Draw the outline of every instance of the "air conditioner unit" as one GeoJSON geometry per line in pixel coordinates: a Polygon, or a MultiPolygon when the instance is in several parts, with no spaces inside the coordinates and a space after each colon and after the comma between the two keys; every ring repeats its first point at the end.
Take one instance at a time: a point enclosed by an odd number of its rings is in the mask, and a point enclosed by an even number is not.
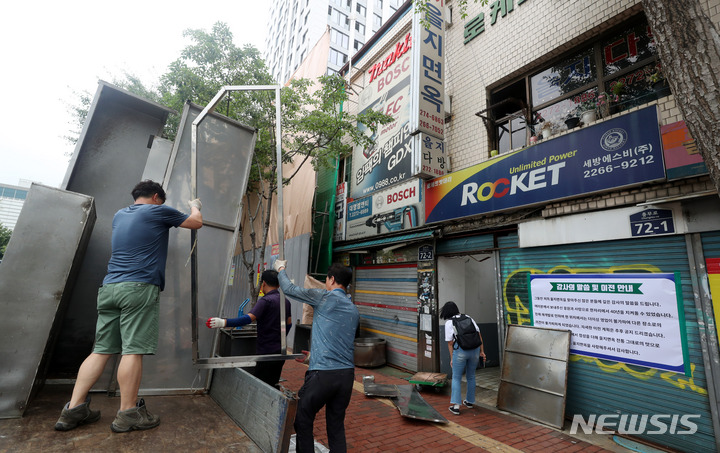
{"type": "Polygon", "coordinates": [[[452,116],[452,96],[450,95],[446,92],[445,95],[445,100],[444,104],[445,110],[445,117],[446,119],[452,116]]]}

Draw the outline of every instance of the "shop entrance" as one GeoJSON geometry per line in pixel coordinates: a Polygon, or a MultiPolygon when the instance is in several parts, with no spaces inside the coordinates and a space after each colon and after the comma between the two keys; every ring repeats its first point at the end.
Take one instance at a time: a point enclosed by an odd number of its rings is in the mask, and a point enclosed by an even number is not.
{"type": "MultiPolygon", "coordinates": [[[[498,367],[500,361],[499,357],[498,310],[496,285],[497,279],[495,273],[496,268],[494,255],[490,253],[476,253],[478,254],[444,257],[438,257],[438,308],[442,307],[446,301],[454,301],[461,312],[471,316],[477,323],[484,341],[484,350],[487,356],[486,367],[498,367]]],[[[441,369],[443,373],[450,373],[450,359],[447,347],[440,347],[441,369]]],[[[444,320],[440,320],[439,337],[439,343],[445,346],[444,335],[444,320]]]]}

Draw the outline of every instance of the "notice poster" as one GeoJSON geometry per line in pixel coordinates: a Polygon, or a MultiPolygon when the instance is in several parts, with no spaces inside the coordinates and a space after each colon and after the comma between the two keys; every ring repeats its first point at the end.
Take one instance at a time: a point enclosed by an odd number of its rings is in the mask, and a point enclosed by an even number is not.
{"type": "Polygon", "coordinates": [[[688,356],[679,274],[663,273],[659,274],[566,274],[528,275],[533,326],[548,328],[565,329],[572,331],[570,353],[687,374],[688,356]]]}

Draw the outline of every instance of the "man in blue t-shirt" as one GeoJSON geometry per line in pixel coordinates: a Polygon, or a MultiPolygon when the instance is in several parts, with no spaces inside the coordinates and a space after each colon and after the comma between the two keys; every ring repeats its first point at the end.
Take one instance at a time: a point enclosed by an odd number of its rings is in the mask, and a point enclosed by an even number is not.
{"type": "Polygon", "coordinates": [[[352,269],[336,263],[329,267],[325,283],[325,289],[305,289],[294,285],[285,273],[286,260],[275,260],[274,267],[279,273],[280,288],[288,295],[314,307],[309,366],[303,385],[298,393],[299,400],[294,425],[296,433],[297,453],[314,452],[313,426],[315,417],[322,407],[326,406],[326,427],[330,452],[341,453],[347,451],[344,425],[345,413],[351,398],[354,380],[354,339],[359,320],[359,312],[347,294],[347,288],[352,280],[352,269]]]}
{"type": "Polygon", "coordinates": [[[201,203],[199,199],[190,201],[191,215],[186,214],[164,205],[166,194],[160,184],[147,180],[136,185],[132,192],[135,203],[116,212],[112,224],[112,254],[108,264],[108,272],[98,292],[97,303],[98,316],[94,349],[80,367],[70,402],[66,404],[55,426],[55,430],[68,431],[79,425],[99,420],[101,412],[90,410],[88,392],[100,377],[110,356],[118,353],[123,354],[116,372],[121,395],[120,408],[111,426],[114,432],[149,429],[159,425],[159,418],[148,412],[143,399],[137,400],[141,380],[143,355],[156,353],[158,344],[159,306],[159,294],[164,288],[169,229],[175,227],[198,229],[202,227],[201,203]]]}
{"type": "MultiPolygon", "coordinates": [[[[239,327],[257,321],[256,354],[261,355],[282,353],[280,333],[280,298],[278,278],[278,273],[273,270],[265,270],[261,276],[261,284],[260,291],[265,295],[258,299],[251,311],[247,314],[237,318],[209,318],[206,322],[207,328],[239,327]]],[[[254,374],[257,378],[274,387],[279,381],[285,360],[272,360],[270,361],[257,361],[254,374]]],[[[285,298],[286,327],[285,332],[286,336],[291,326],[291,305],[289,300],[285,298]]]]}

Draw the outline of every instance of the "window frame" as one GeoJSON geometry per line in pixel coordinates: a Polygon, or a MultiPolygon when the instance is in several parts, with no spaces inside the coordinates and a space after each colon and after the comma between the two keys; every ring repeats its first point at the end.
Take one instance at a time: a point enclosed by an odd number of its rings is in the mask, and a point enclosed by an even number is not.
{"type": "MultiPolygon", "coordinates": [[[[652,65],[656,67],[661,63],[656,49],[652,55],[636,61],[628,66],[608,75],[604,75],[603,43],[610,37],[630,28],[643,24],[648,25],[647,19],[643,14],[639,14],[600,35],[573,47],[561,55],[513,80],[493,88],[487,91],[487,98],[488,108],[476,114],[484,119],[488,133],[489,149],[498,150],[500,155],[531,144],[530,136],[539,134],[539,130],[535,130],[536,124],[530,124],[527,128],[525,142],[519,146],[514,146],[512,138],[510,148],[501,150],[499,128],[510,123],[510,119],[520,113],[524,113],[526,122],[534,120],[538,112],[594,89],[596,93],[606,92],[611,93],[611,82],[642,70],[647,74],[646,68],[652,65]],[[571,56],[591,46],[592,56],[595,67],[593,80],[568,92],[544,102],[534,105],[531,82],[532,78],[571,56]],[[510,87],[524,80],[524,96],[525,112],[522,108],[494,119],[494,111],[505,100],[497,100],[492,104],[494,94],[510,87]]],[[[653,98],[647,93],[642,95],[628,99],[625,103],[646,104],[654,101],[657,97],[653,98]]],[[[564,123],[560,127],[561,131],[565,130],[564,123]]],[[[661,97],[670,94],[666,91],[661,97]]],[[[507,130],[512,131],[512,125],[507,130]]]]}

